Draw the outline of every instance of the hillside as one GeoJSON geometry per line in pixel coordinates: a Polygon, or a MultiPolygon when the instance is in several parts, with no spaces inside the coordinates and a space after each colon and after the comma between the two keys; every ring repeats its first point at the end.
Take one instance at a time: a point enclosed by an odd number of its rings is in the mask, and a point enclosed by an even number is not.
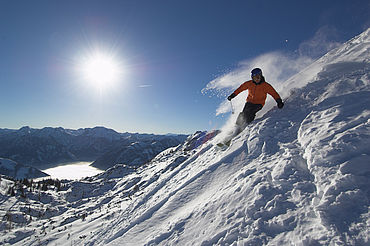
{"type": "MultiPolygon", "coordinates": [[[[225,133],[211,132],[198,132],[188,138],[184,144],[166,150],[155,157],[150,163],[137,169],[123,165],[118,165],[95,177],[67,183],[62,193],[44,192],[41,198],[45,207],[41,207],[39,201],[32,200],[33,206],[48,213],[38,220],[34,219],[25,227],[15,225],[11,232],[1,234],[0,243],[20,245],[175,245],[369,245],[370,203],[370,100],[370,28],[363,33],[332,51],[286,82],[285,107],[281,110],[274,108],[250,125],[232,141],[231,146],[224,151],[215,145],[225,133]]],[[[18,204],[20,210],[21,202],[14,197],[8,198],[1,196],[6,201],[1,205],[4,212],[11,208],[16,213],[18,204]]]]}

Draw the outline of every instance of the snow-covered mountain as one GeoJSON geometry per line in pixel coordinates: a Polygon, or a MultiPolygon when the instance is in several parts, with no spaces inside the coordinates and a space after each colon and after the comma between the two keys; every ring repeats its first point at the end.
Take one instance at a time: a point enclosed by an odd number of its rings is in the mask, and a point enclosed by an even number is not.
{"type": "Polygon", "coordinates": [[[0,158],[0,174],[1,174],[18,179],[29,179],[43,177],[47,176],[49,175],[35,168],[19,164],[11,160],[7,159],[0,158]]]}
{"type": "MultiPolygon", "coordinates": [[[[52,191],[40,192],[39,197],[30,194],[27,202],[17,197],[2,196],[1,210],[7,220],[2,220],[0,243],[19,245],[224,245],[369,245],[370,241],[370,105],[370,29],[329,53],[286,82],[285,107],[281,110],[274,108],[250,125],[234,139],[228,149],[219,149],[216,144],[224,137],[225,132],[197,133],[189,137],[184,144],[163,151],[147,164],[136,169],[125,165],[118,165],[97,176],[67,183],[61,192],[52,191]],[[7,227],[12,229],[6,232],[7,227]]],[[[3,178],[0,187],[10,186],[10,182],[3,178]]]]}
{"type": "Polygon", "coordinates": [[[9,158],[21,164],[42,168],[46,165],[52,165],[57,163],[83,160],[84,161],[92,161],[99,160],[109,155],[111,161],[106,160],[105,165],[97,164],[94,166],[104,169],[111,167],[116,164],[122,162],[130,165],[134,159],[136,165],[143,164],[165,149],[180,144],[188,136],[182,135],[176,135],[170,136],[146,134],[126,133],[119,133],[111,129],[100,127],[72,130],[61,128],[54,128],[48,127],[41,129],[32,129],[28,127],[23,127],[17,130],[0,129],[0,157],[9,158]],[[132,156],[128,151],[135,143],[135,149],[147,154],[140,156],[132,156]],[[127,152],[124,157],[122,157],[123,152],[127,152]],[[115,160],[121,161],[116,163],[115,160]]]}

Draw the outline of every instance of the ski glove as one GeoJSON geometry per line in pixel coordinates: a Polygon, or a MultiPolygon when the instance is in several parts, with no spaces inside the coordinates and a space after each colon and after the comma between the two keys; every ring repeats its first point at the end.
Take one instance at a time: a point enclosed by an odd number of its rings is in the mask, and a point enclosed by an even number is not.
{"type": "Polygon", "coordinates": [[[227,99],[230,101],[235,97],[237,96],[233,93],[229,96],[228,97],[227,99]]]}
{"type": "Polygon", "coordinates": [[[279,109],[283,108],[284,104],[285,103],[283,103],[281,98],[277,98],[279,99],[276,99],[277,105],[279,109]]]}

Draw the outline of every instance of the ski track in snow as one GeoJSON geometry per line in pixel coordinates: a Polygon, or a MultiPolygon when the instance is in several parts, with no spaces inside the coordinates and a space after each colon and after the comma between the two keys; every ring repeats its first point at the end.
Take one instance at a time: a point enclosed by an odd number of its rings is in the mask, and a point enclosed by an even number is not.
{"type": "MultiPolygon", "coordinates": [[[[31,229],[16,228],[9,234],[1,233],[0,243],[22,245],[208,245],[369,245],[370,205],[370,78],[369,49],[370,28],[361,35],[326,55],[290,80],[289,95],[282,110],[274,108],[248,126],[241,134],[234,138],[229,148],[223,151],[216,146],[217,136],[194,149],[187,149],[185,145],[169,149],[160,154],[147,165],[136,171],[118,166],[93,178],[72,182],[69,189],[57,197],[51,193],[41,199],[50,199],[58,210],[52,218],[56,226],[45,235],[38,227],[47,227],[53,224],[45,219],[32,222],[31,229]],[[81,220],[76,214],[89,212],[87,220],[81,220]],[[135,185],[139,185],[139,189],[135,191],[135,185]]],[[[1,197],[1,207],[8,210],[15,198],[1,197]]]]}

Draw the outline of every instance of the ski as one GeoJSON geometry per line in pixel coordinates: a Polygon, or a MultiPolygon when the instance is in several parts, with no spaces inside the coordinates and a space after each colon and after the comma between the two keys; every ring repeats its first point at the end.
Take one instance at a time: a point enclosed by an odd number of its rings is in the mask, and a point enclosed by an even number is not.
{"type": "Polygon", "coordinates": [[[237,126],[234,130],[232,134],[228,136],[222,141],[216,144],[217,146],[221,148],[226,149],[229,147],[230,147],[232,140],[237,136],[245,129],[246,125],[244,126],[237,126]]]}

